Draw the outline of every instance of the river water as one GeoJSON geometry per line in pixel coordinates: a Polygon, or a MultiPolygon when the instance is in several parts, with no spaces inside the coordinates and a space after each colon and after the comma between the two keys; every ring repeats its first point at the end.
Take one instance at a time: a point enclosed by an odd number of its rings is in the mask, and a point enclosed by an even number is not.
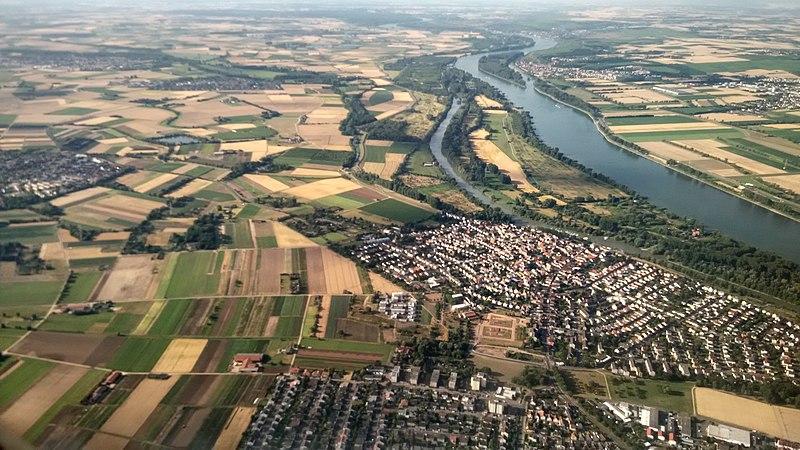
{"type": "MultiPolygon", "coordinates": [[[[655,162],[624,150],[606,141],[588,116],[561,104],[533,90],[529,81],[527,90],[478,71],[478,61],[483,54],[460,57],[455,66],[496,87],[516,106],[529,112],[540,138],[549,145],[558,148],[565,155],[596,171],[605,175],[647,197],[649,201],[680,216],[693,218],[705,225],[755,247],[774,252],[800,263],[800,223],[784,217],[671,170],[655,162]]],[[[444,132],[458,106],[454,104],[440,127],[432,137],[431,148],[442,167],[466,189],[484,203],[493,204],[487,196],[467,183],[455,172],[441,153],[441,143],[444,132]]],[[[522,51],[527,52],[547,49],[557,44],[552,40],[539,38],[534,46],[522,51]]]]}

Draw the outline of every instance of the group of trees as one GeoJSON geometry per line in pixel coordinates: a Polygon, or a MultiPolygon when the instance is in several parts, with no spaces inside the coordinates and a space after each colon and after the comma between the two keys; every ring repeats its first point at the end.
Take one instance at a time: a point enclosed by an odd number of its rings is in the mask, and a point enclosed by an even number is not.
{"type": "Polygon", "coordinates": [[[189,248],[199,250],[213,250],[217,249],[222,245],[230,242],[231,238],[221,233],[221,228],[224,223],[224,215],[212,213],[201,216],[189,227],[184,235],[173,234],[170,240],[171,245],[176,248],[189,248]]]}
{"type": "Polygon", "coordinates": [[[513,53],[495,54],[481,57],[479,61],[479,70],[490,74],[519,85],[525,87],[526,83],[522,75],[517,71],[508,66],[524,55],[520,52],[513,53]]]}
{"type": "Polygon", "coordinates": [[[344,120],[340,123],[339,130],[345,135],[355,135],[358,131],[358,127],[375,121],[376,120],[364,106],[361,101],[361,95],[343,95],[343,105],[347,108],[348,113],[344,120]]]}

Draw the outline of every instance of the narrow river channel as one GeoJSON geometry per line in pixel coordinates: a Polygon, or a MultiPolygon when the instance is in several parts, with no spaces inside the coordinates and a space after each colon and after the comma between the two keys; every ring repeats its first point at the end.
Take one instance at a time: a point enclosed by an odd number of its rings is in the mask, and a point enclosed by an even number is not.
{"type": "MultiPolygon", "coordinates": [[[[681,216],[694,218],[705,225],[755,247],[774,252],[800,263],[800,223],[784,217],[671,170],[652,161],[624,150],[606,141],[589,117],[534,91],[529,80],[527,89],[482,73],[478,69],[478,61],[483,54],[460,57],[455,66],[496,87],[517,107],[529,112],[539,135],[544,142],[559,149],[565,155],[600,173],[604,174],[646,196],[653,204],[667,209],[681,216]]],[[[459,105],[455,103],[432,137],[431,149],[445,171],[463,187],[484,203],[494,204],[483,192],[466,182],[453,169],[442,153],[442,137],[459,105]]],[[[538,38],[535,46],[522,50],[526,52],[548,49],[557,44],[553,40],[538,38]]]]}

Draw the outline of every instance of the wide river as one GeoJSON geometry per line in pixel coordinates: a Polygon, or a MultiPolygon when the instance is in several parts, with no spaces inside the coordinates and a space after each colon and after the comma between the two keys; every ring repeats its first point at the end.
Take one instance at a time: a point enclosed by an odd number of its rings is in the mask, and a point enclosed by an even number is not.
{"type": "MultiPolygon", "coordinates": [[[[529,112],[539,135],[544,142],[559,149],[563,154],[598,172],[603,174],[647,197],[653,204],[667,209],[681,216],[693,218],[705,225],[755,247],[771,251],[800,263],[800,223],[796,222],[671,170],[657,163],[624,150],[606,141],[589,117],[534,91],[531,85],[526,89],[482,73],[478,69],[478,61],[483,54],[460,57],[455,66],[496,87],[516,106],[529,112]]],[[[442,135],[458,105],[454,104],[441,126],[432,137],[431,148],[445,170],[474,195],[486,203],[492,203],[483,193],[466,183],[454,172],[441,153],[442,135]]],[[[556,45],[554,40],[538,38],[534,46],[522,51],[528,52],[547,49],[556,45]]]]}

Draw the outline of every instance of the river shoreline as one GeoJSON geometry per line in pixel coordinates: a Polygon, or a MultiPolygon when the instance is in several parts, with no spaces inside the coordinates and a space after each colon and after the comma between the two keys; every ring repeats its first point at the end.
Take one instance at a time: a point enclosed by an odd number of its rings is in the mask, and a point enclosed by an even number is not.
{"type": "MultiPolygon", "coordinates": [[[[733,191],[724,189],[709,181],[664,163],[663,161],[648,154],[644,154],[626,145],[613,141],[606,132],[600,125],[597,119],[589,112],[579,107],[569,104],[554,97],[538,88],[535,81],[531,80],[534,90],[538,93],[560,104],[582,113],[589,117],[592,121],[599,134],[609,143],[621,149],[654,162],[661,166],[681,174],[722,192],[733,196],[750,203],[763,209],[786,218],[795,222],[800,223],[800,218],[794,217],[786,213],[754,201],[733,191]]],[[[527,76],[531,77],[532,75],[519,71],[527,76]]]]}

